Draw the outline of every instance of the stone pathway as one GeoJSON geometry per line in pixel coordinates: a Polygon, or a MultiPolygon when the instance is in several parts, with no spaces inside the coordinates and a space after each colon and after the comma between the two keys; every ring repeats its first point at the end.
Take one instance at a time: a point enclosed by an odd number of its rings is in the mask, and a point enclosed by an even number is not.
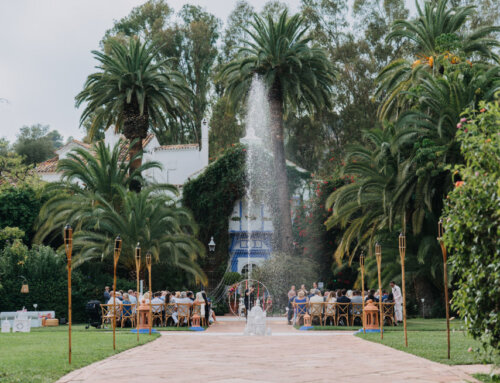
{"type": "Polygon", "coordinates": [[[258,383],[339,382],[343,383],[358,382],[383,383],[438,382],[477,382],[460,369],[443,365],[355,337],[351,332],[306,332],[298,331],[282,322],[272,321],[268,323],[274,334],[270,337],[242,337],[244,322],[231,321],[218,323],[205,332],[163,332],[161,337],[151,343],[124,352],[71,373],[60,379],[57,383],[107,383],[122,382],[131,383],[182,382],[225,383],[258,383]]]}

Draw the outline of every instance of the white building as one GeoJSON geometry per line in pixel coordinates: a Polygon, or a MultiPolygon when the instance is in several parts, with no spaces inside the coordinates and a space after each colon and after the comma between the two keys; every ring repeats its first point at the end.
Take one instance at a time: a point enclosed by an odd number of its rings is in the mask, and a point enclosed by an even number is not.
{"type": "MultiPolygon", "coordinates": [[[[144,151],[143,162],[156,161],[162,165],[163,170],[153,169],[149,170],[144,174],[145,178],[151,180],[161,183],[169,183],[181,188],[184,184],[191,176],[199,174],[208,164],[208,123],[203,119],[202,130],[201,149],[199,144],[160,145],[157,139],[153,134],[149,134],[143,141],[143,149],[144,151]]],[[[76,140],[73,141],[56,150],[56,156],[38,165],[35,170],[44,181],[50,182],[59,181],[61,178],[61,173],[57,171],[57,165],[59,160],[67,157],[68,152],[77,147],[82,147],[90,151],[91,146],[76,140]]],[[[114,128],[109,128],[105,134],[105,143],[111,147],[117,143],[121,135],[114,133],[114,128]]]]}

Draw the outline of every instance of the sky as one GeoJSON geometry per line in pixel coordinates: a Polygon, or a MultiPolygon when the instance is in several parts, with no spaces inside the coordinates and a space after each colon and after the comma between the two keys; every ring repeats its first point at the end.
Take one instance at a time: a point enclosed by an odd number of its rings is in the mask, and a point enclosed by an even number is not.
{"type": "MultiPolygon", "coordinates": [[[[79,128],[79,120],[82,109],[75,109],[74,97],[82,88],[87,75],[93,72],[96,63],[90,51],[96,49],[106,30],[113,26],[113,22],[127,15],[136,6],[143,4],[145,0],[6,0],[0,2],[0,137],[5,137],[12,143],[22,126],[40,123],[58,131],[66,138],[70,136],[81,139],[85,132],[79,128]]],[[[222,20],[226,20],[236,1],[226,0],[168,0],[168,4],[177,11],[186,3],[202,6],[222,20]]],[[[249,2],[259,11],[267,0],[250,0],[249,2]]],[[[286,0],[292,10],[297,10],[300,0],[286,0]]]]}

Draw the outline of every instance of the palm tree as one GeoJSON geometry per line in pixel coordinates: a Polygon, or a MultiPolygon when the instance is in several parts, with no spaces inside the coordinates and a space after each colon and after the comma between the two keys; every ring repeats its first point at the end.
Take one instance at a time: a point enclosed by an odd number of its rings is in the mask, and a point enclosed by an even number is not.
{"type": "MultiPolygon", "coordinates": [[[[101,70],[88,76],[83,89],[76,97],[76,104],[78,108],[85,101],[87,104],[81,116],[81,125],[89,116],[93,117],[90,136],[94,134],[97,128],[103,125],[108,128],[114,123],[116,131],[121,131],[127,139],[135,142],[131,151],[132,158],[138,152],[142,150],[142,141],[147,135],[150,125],[157,127],[166,127],[166,114],[174,118],[178,117],[188,107],[188,98],[191,93],[181,75],[177,72],[170,70],[167,66],[169,59],[160,60],[158,50],[147,44],[143,44],[139,39],[131,38],[126,45],[114,40],[110,40],[110,54],[97,51],[91,51],[100,64],[97,68],[101,70]]],[[[141,163],[141,158],[137,157],[130,167],[131,172],[137,169],[141,163]]],[[[138,189],[138,185],[132,180],[131,189],[138,189]]]]}
{"type": "Polygon", "coordinates": [[[77,254],[75,258],[75,266],[96,259],[101,259],[113,255],[114,240],[118,232],[122,240],[122,253],[119,261],[130,271],[135,270],[134,250],[138,242],[141,248],[152,253],[155,262],[164,261],[187,271],[206,284],[206,277],[196,261],[201,256],[205,254],[204,246],[196,238],[198,228],[191,214],[188,210],[177,206],[173,196],[162,193],[157,193],[157,188],[145,186],[139,193],[129,192],[123,187],[118,188],[123,204],[119,211],[108,201],[99,195],[94,212],[83,229],[75,233],[74,240],[74,246],[77,254]]]}
{"type": "Polygon", "coordinates": [[[410,88],[419,84],[423,72],[427,72],[437,77],[443,75],[447,67],[452,67],[466,62],[470,65],[483,64],[489,61],[498,62],[499,58],[494,49],[500,47],[500,42],[491,36],[500,30],[497,26],[482,27],[468,33],[464,33],[464,25],[475,10],[475,6],[453,7],[448,6],[449,0],[439,0],[436,2],[426,1],[423,10],[416,0],[416,4],[418,15],[414,20],[398,20],[393,24],[391,33],[387,36],[386,40],[404,39],[410,42],[410,49],[417,59],[413,60],[404,58],[395,60],[385,67],[379,74],[377,78],[378,86],[377,95],[382,97],[383,101],[379,109],[379,116],[383,119],[398,115],[400,110],[408,109],[412,105],[404,95],[410,88]]]}
{"type": "Polygon", "coordinates": [[[334,255],[339,263],[347,254],[350,263],[359,247],[365,247],[371,250],[374,246],[378,232],[382,230],[391,230],[393,223],[391,219],[395,214],[392,210],[391,200],[398,181],[398,153],[393,151],[394,126],[388,126],[384,130],[376,129],[363,133],[367,145],[354,145],[349,148],[346,157],[346,164],[342,170],[344,175],[356,177],[352,183],[342,186],[329,196],[326,203],[326,208],[332,209],[332,213],[325,223],[328,230],[335,226],[339,226],[344,229],[340,243],[334,255]]]}
{"type": "MultiPolygon", "coordinates": [[[[143,186],[145,182],[141,174],[150,169],[158,169],[162,166],[157,162],[148,162],[131,171],[131,162],[143,154],[139,152],[129,159],[131,161],[123,160],[130,156],[130,146],[121,140],[111,149],[101,141],[92,146],[89,151],[82,148],[74,148],[65,159],[61,159],[58,164],[58,170],[62,171],[62,181],[48,184],[45,189],[46,193],[52,197],[42,206],[36,225],[37,231],[34,241],[41,242],[46,238],[60,235],[63,226],[68,222],[78,222],[77,230],[82,227],[88,216],[92,216],[92,211],[99,198],[105,199],[118,210],[123,202],[119,192],[122,187],[129,187],[133,180],[143,186]]],[[[176,189],[172,186],[162,185],[155,185],[160,190],[170,190],[175,193],[176,189]]]]}
{"type": "Polygon", "coordinates": [[[255,14],[252,24],[253,30],[246,30],[251,39],[239,51],[239,57],[225,66],[219,74],[226,87],[226,95],[232,100],[240,101],[245,97],[254,76],[258,75],[267,86],[269,94],[272,146],[273,146],[275,179],[278,186],[278,209],[281,214],[278,230],[279,249],[290,252],[292,244],[292,231],[288,183],[285,161],[283,115],[290,109],[304,108],[309,111],[330,106],[330,93],[333,77],[333,69],[323,49],[316,46],[310,46],[310,38],[305,37],[307,31],[301,16],[295,15],[290,18],[285,10],[275,22],[270,14],[265,20],[255,14]]]}

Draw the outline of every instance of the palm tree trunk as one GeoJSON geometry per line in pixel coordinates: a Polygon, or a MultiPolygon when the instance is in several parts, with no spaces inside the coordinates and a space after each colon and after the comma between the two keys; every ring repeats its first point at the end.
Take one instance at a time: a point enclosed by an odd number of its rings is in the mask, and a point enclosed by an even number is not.
{"type": "MultiPolygon", "coordinates": [[[[146,138],[149,126],[149,116],[146,108],[142,116],[140,113],[139,106],[134,96],[131,103],[125,105],[122,131],[125,137],[131,142],[137,140],[129,149],[129,154],[131,158],[143,149],[142,144],[142,140],[146,138]]],[[[142,162],[142,158],[138,158],[131,163],[129,171],[131,173],[141,166],[142,162]]],[[[130,182],[130,191],[140,192],[141,188],[141,184],[137,181],[130,182]]]]}
{"type": "Polygon", "coordinates": [[[275,230],[276,241],[279,251],[291,254],[292,250],[292,232],[291,211],[290,198],[288,184],[288,178],[286,170],[286,163],[284,143],[283,114],[283,99],[279,79],[277,79],[270,90],[270,115],[271,131],[273,150],[274,169],[277,191],[277,217],[274,218],[277,223],[275,230]]]}

